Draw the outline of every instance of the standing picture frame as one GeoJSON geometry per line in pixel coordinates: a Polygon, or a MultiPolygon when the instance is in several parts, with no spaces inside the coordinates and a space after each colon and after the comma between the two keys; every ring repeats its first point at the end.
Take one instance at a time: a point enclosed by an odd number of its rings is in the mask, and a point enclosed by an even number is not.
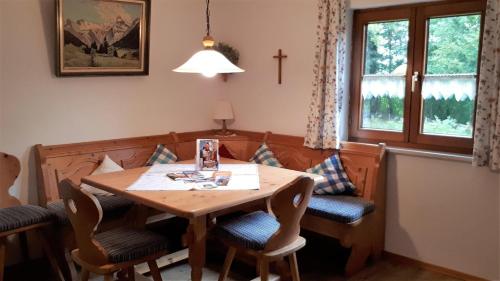
{"type": "Polygon", "coordinates": [[[57,35],[56,70],[56,75],[60,76],[145,75],[149,75],[149,55],[151,0],[94,0],[90,1],[72,0],[56,0],[57,25],[56,30],[57,35]]]}
{"type": "Polygon", "coordinates": [[[217,171],[219,167],[220,160],[219,151],[219,139],[197,139],[196,146],[196,170],[205,171],[217,171]]]}

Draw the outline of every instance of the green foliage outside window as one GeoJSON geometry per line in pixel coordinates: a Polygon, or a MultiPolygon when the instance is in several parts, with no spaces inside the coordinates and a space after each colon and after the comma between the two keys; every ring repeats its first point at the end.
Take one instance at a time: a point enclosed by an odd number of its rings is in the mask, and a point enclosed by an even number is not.
{"type": "Polygon", "coordinates": [[[367,30],[367,39],[365,67],[365,74],[392,74],[398,67],[407,63],[408,35],[408,31],[409,25],[408,21],[396,21],[394,22],[369,24],[367,30]]]}
{"type": "Polygon", "coordinates": [[[428,53],[427,74],[452,74],[477,73],[477,67],[481,17],[478,15],[469,15],[471,16],[448,17],[444,18],[430,19],[429,26],[428,53]]]}
{"type": "MultiPolygon", "coordinates": [[[[427,60],[427,74],[476,74],[477,69],[481,18],[478,14],[430,19],[429,24],[427,60]]],[[[395,21],[369,24],[367,28],[365,74],[406,74],[408,34],[408,21],[395,21]]],[[[436,99],[432,97],[424,100],[423,117],[425,126],[424,132],[434,134],[443,134],[468,137],[472,135],[472,124],[475,100],[467,99],[458,102],[454,97],[447,99],[436,99]]],[[[402,98],[385,96],[383,97],[374,97],[363,100],[363,127],[387,130],[402,131],[402,120],[404,113],[404,103],[402,98]]]]}

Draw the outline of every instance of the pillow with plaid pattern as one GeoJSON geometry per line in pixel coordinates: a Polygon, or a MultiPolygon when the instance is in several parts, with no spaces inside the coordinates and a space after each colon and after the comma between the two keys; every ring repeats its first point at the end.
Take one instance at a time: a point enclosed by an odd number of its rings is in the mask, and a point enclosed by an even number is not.
{"type": "Polygon", "coordinates": [[[162,144],[158,144],[155,151],[149,159],[146,164],[146,166],[151,166],[157,164],[171,164],[176,162],[178,157],[167,148],[163,145],[162,144]]]}
{"type": "Polygon", "coordinates": [[[283,166],[274,155],[272,151],[270,149],[266,144],[267,143],[262,143],[257,150],[254,155],[250,158],[249,162],[259,164],[260,164],[282,168],[283,168],[283,166]]]}
{"type": "Polygon", "coordinates": [[[337,152],[323,162],[311,168],[306,170],[307,173],[311,173],[321,175],[324,177],[320,180],[315,182],[314,193],[319,194],[325,194],[334,195],[344,193],[352,193],[355,191],[355,187],[348,177],[343,167],[340,159],[337,152]]]}

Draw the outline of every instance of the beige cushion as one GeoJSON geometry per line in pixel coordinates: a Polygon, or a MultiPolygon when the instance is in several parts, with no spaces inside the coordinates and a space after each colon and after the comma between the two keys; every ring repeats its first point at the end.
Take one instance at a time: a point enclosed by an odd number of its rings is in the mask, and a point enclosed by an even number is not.
{"type": "MultiPolygon", "coordinates": [[[[121,171],[125,170],[119,165],[112,160],[110,159],[108,155],[105,155],[105,156],[102,162],[91,174],[92,175],[96,175],[114,172],[121,171]]],[[[81,188],[95,195],[108,196],[114,195],[113,194],[97,188],[91,186],[87,184],[80,184],[81,188]]]]}

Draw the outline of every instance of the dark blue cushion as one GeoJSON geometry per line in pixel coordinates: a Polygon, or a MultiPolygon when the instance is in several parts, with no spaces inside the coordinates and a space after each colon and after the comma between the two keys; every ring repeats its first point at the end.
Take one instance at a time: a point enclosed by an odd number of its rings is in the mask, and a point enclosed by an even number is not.
{"type": "Polygon", "coordinates": [[[360,219],[364,216],[374,211],[375,205],[371,202],[358,197],[350,196],[317,195],[313,195],[310,200],[306,213],[319,216],[341,223],[351,223],[360,219]]]}
{"type": "MultiPolygon", "coordinates": [[[[96,196],[96,197],[100,204],[103,211],[103,220],[110,220],[122,217],[134,204],[134,202],[119,196],[96,196]]],[[[62,200],[48,203],[47,208],[51,211],[57,216],[57,220],[60,225],[69,225],[70,223],[62,200]]]]}
{"type": "Polygon", "coordinates": [[[4,232],[13,230],[19,228],[40,223],[49,222],[54,219],[54,214],[48,210],[44,208],[38,206],[28,205],[24,205],[20,206],[16,206],[7,208],[0,209],[0,232],[4,232]]]}
{"type": "Polygon", "coordinates": [[[274,233],[279,229],[280,225],[278,221],[274,217],[263,211],[259,211],[250,213],[234,219],[218,224],[215,230],[216,235],[223,240],[228,240],[229,242],[237,244],[249,249],[258,250],[264,249],[267,243],[274,233]]]}
{"type": "Polygon", "coordinates": [[[165,236],[149,231],[125,227],[123,227],[100,233],[95,235],[95,240],[98,241],[108,254],[108,261],[114,263],[119,263],[131,261],[158,254],[168,249],[168,242],[165,236]]]}

